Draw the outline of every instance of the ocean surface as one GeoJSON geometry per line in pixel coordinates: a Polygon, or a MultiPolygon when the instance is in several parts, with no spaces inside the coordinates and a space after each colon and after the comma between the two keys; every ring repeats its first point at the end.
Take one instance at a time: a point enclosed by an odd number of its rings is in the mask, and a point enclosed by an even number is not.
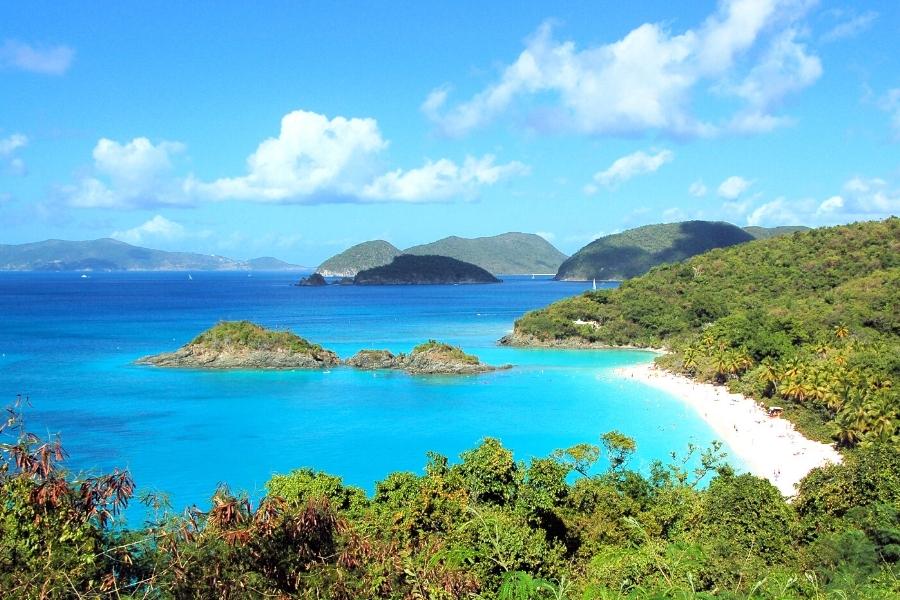
{"type": "MultiPolygon", "coordinates": [[[[614,428],[636,439],[639,448],[632,466],[642,469],[691,443],[706,446],[715,436],[693,410],[662,392],[613,374],[614,367],[652,360],[652,354],[638,351],[576,351],[501,348],[495,343],[522,313],[585,290],[591,284],[505,276],[503,284],[477,286],[295,287],[296,273],[173,273],[91,273],[86,279],[75,273],[0,273],[0,400],[7,405],[19,394],[28,395],[27,428],[37,434],[59,433],[70,455],[70,469],[95,472],[121,466],[130,470],[140,490],[167,492],[176,511],[194,503],[204,507],[219,482],[258,497],[270,476],[304,466],[327,471],[371,492],[375,482],[394,470],[422,471],[429,449],[455,458],[487,436],[499,438],[521,461],[581,442],[597,443],[599,435],[614,428]],[[132,364],[140,356],[176,349],[219,320],[248,319],[270,327],[287,328],[346,357],[363,348],[384,348],[401,353],[432,337],[458,345],[490,364],[514,364],[514,369],[476,376],[411,376],[404,373],[356,371],[345,367],[313,372],[211,372],[163,369],[132,364]]],[[[128,519],[141,519],[132,507],[128,519]]]]}

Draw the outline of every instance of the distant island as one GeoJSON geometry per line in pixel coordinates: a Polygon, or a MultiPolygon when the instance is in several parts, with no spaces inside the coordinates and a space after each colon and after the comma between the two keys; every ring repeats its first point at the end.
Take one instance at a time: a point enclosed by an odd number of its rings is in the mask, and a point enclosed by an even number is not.
{"type": "Polygon", "coordinates": [[[323,262],[315,271],[326,277],[353,277],[360,271],[370,269],[388,264],[402,252],[391,244],[383,240],[372,240],[355,245],[323,262]]]}
{"type": "Polygon", "coordinates": [[[386,241],[374,240],[355,245],[323,262],[315,271],[325,276],[353,277],[361,271],[389,264],[397,255],[406,254],[425,256],[444,256],[478,266],[494,275],[515,274],[555,273],[567,256],[561,252],[543,238],[534,234],[512,232],[495,236],[474,238],[452,236],[427,244],[415,246],[402,251],[386,241]]]}
{"type": "Polygon", "coordinates": [[[109,238],[87,241],[46,240],[41,242],[13,245],[0,245],[0,270],[13,271],[176,271],[191,270],[195,271],[300,270],[304,268],[270,257],[263,257],[244,261],[236,260],[221,256],[182,252],[169,252],[136,246],[109,238]]]}
{"type": "Polygon", "coordinates": [[[340,364],[340,359],[336,354],[287,331],[273,331],[247,321],[224,321],[203,332],[189,343],[175,351],[139,358],[137,364],[152,365],[162,367],[212,369],[257,369],[261,370],[320,369],[340,364]]]}
{"type": "Polygon", "coordinates": [[[578,251],[561,265],[555,277],[556,280],[588,280],[592,279],[621,280],[641,275],[660,264],[678,262],[715,248],[725,247],[753,240],[753,235],[734,225],[724,222],[688,221],[677,223],[649,225],[598,238],[578,251]]]}
{"type": "Polygon", "coordinates": [[[458,347],[432,340],[419,345],[408,354],[395,355],[387,350],[362,350],[346,361],[347,365],[362,369],[377,370],[383,369],[402,370],[412,374],[474,374],[487,372],[509,367],[509,365],[498,367],[483,364],[476,356],[468,354],[458,347]]]}
{"type": "Polygon", "coordinates": [[[353,279],[355,285],[468,284],[500,283],[500,280],[487,271],[475,265],[444,256],[428,256],[398,255],[390,264],[359,272],[353,279]]]}

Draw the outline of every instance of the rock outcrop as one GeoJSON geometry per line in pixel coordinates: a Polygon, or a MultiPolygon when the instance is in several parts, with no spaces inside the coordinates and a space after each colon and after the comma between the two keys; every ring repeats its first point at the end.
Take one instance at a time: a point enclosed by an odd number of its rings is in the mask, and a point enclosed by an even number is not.
{"type": "Polygon", "coordinates": [[[289,332],[269,330],[247,321],[219,323],[176,351],[143,357],[136,363],[161,367],[227,370],[268,370],[321,369],[341,364],[336,354],[289,332]]]}
{"type": "Polygon", "coordinates": [[[412,374],[475,374],[510,368],[511,364],[498,367],[484,364],[475,356],[467,354],[457,347],[431,340],[416,347],[408,354],[395,355],[387,350],[362,350],[346,361],[347,365],[363,369],[385,369],[402,370],[412,374]]]}
{"type": "Polygon", "coordinates": [[[312,287],[324,286],[328,285],[326,281],[322,274],[317,273],[313,273],[307,277],[302,278],[296,285],[298,286],[307,287],[307,286],[312,287]]]}

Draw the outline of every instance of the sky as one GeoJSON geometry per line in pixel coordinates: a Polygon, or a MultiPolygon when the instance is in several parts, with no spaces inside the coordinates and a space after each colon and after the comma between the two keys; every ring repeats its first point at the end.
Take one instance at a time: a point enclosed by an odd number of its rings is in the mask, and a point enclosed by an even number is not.
{"type": "Polygon", "coordinates": [[[402,248],[452,235],[471,237],[518,231],[538,233],[568,254],[599,236],[650,223],[705,219],[745,225],[832,225],[900,214],[900,1],[739,0],[623,3],[610,0],[551,2],[43,2],[8,0],[0,4],[0,243],[22,243],[52,238],[78,240],[107,237],[154,248],[219,254],[241,259],[267,255],[310,266],[364,239],[385,239],[402,248]]]}

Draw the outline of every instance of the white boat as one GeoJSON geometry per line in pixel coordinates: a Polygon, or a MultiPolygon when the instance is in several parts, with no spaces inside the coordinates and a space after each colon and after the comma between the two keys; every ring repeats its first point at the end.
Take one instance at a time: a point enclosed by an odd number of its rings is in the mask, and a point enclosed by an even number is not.
{"type": "Polygon", "coordinates": [[[594,277],[593,282],[593,290],[595,290],[597,289],[596,280],[594,277]]]}
{"type": "Polygon", "coordinates": [[[188,280],[193,280],[192,276],[190,273],[188,276],[188,280]]]}
{"type": "Polygon", "coordinates": [[[88,278],[88,275],[84,274],[83,275],[82,273],[81,278],[88,278]]]}

